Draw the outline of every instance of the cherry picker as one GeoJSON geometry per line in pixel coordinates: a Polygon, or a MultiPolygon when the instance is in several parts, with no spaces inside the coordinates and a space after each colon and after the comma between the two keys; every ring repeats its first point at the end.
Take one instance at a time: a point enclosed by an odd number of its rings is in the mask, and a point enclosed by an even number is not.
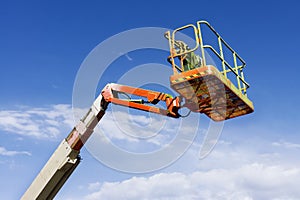
{"type": "Polygon", "coordinates": [[[254,111],[253,103],[247,98],[247,90],[250,86],[245,80],[243,70],[246,65],[244,61],[225,41],[214,29],[207,21],[199,21],[195,24],[190,24],[165,33],[170,49],[170,55],[167,60],[171,65],[174,73],[170,77],[170,85],[179,95],[175,97],[165,93],[112,83],[107,84],[91,106],[86,114],[78,123],[69,134],[59,145],[56,150],[45,165],[24,194],[21,199],[25,200],[40,199],[38,200],[53,199],[80,162],[80,150],[91,135],[95,127],[104,115],[107,108],[110,103],[131,108],[154,113],[174,118],[180,118],[179,109],[186,107],[192,112],[204,113],[210,118],[215,121],[221,121],[237,117],[248,114],[254,111]],[[183,41],[177,40],[177,34],[186,29],[191,29],[194,33],[195,46],[191,48],[183,41]],[[203,37],[203,27],[206,27],[216,38],[218,42],[218,50],[213,46],[207,43],[203,37]],[[208,64],[207,59],[207,52],[214,55],[220,63],[219,67],[208,64]],[[141,99],[137,100],[133,99],[123,99],[120,94],[139,96],[141,99]],[[225,59],[224,52],[225,47],[230,54],[234,64],[225,59]],[[164,102],[164,108],[158,107],[157,102],[164,102]],[[230,79],[233,74],[234,80],[230,79]],[[199,51],[200,55],[196,53],[199,51]]]}

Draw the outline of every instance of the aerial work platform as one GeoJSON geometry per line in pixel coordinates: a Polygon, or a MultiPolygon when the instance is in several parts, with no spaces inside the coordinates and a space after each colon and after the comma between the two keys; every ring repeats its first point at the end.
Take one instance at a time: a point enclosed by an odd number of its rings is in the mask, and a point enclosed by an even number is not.
{"type": "Polygon", "coordinates": [[[246,92],[250,85],[245,81],[244,76],[243,69],[246,65],[242,58],[236,53],[206,21],[198,21],[196,26],[190,24],[174,30],[172,33],[170,31],[166,32],[165,36],[169,41],[171,55],[167,59],[172,65],[174,74],[170,78],[170,84],[173,89],[179,93],[181,98],[185,100],[182,107],[186,107],[193,112],[199,112],[205,114],[215,121],[220,121],[236,117],[250,113],[254,111],[253,103],[248,98],[246,92]],[[176,39],[178,32],[185,29],[192,29],[194,32],[195,47],[191,49],[184,41],[176,39]],[[210,44],[205,44],[202,36],[203,34],[202,29],[204,25],[217,38],[218,44],[218,51],[210,44]],[[233,65],[228,62],[229,58],[225,59],[224,53],[224,49],[230,52],[233,65]],[[218,61],[214,61],[215,66],[207,63],[207,58],[213,55],[218,61]]]}
{"type": "Polygon", "coordinates": [[[182,106],[189,108],[191,111],[196,112],[204,113],[211,118],[216,121],[220,121],[228,119],[247,114],[253,112],[253,104],[246,96],[241,94],[239,90],[234,85],[219,72],[215,67],[211,66],[205,66],[171,76],[170,80],[171,82],[171,87],[178,92],[181,96],[185,98],[186,103],[182,106]]]}
{"type": "Polygon", "coordinates": [[[80,150],[92,134],[96,126],[105,114],[106,109],[110,103],[117,105],[174,118],[187,117],[180,114],[179,110],[184,107],[188,108],[192,112],[203,113],[215,121],[221,121],[244,115],[253,112],[254,108],[252,103],[247,96],[247,90],[250,86],[245,80],[243,70],[246,65],[244,61],[223,39],[211,26],[207,21],[198,21],[196,26],[191,24],[182,27],[165,33],[165,37],[168,39],[170,48],[170,55],[167,60],[172,64],[173,74],[170,78],[170,85],[180,95],[175,97],[166,93],[112,83],[106,85],[83,117],[74,127],[69,134],[61,143],[48,161],[21,198],[23,200],[30,200],[34,199],[38,200],[53,199],[58,192],[81,161],[80,150]],[[194,38],[192,45],[186,41],[178,40],[178,33],[187,29],[192,31],[194,38]],[[217,42],[216,44],[206,41],[209,37],[202,37],[206,33],[203,28],[209,31],[217,42]],[[211,59],[212,55],[216,59],[211,59]]]}

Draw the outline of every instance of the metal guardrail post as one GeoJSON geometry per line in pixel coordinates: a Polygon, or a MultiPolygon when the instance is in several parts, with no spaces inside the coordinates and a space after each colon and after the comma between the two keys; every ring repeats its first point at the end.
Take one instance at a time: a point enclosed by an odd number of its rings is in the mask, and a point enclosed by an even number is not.
{"type": "Polygon", "coordinates": [[[202,34],[200,25],[200,21],[198,21],[197,24],[198,31],[199,37],[199,42],[201,50],[203,63],[203,66],[206,66],[206,60],[204,47],[203,42],[202,34]]]}
{"type": "Polygon", "coordinates": [[[236,76],[238,87],[239,91],[243,92],[241,89],[240,79],[238,66],[237,65],[236,53],[234,51],[233,55],[234,65],[234,69],[238,75],[239,76],[236,76]]]}
{"type": "Polygon", "coordinates": [[[226,78],[227,78],[227,74],[226,69],[224,56],[223,52],[222,45],[221,37],[219,35],[218,37],[218,41],[220,53],[220,56],[221,58],[223,71],[222,72],[225,77],[226,78]]]}

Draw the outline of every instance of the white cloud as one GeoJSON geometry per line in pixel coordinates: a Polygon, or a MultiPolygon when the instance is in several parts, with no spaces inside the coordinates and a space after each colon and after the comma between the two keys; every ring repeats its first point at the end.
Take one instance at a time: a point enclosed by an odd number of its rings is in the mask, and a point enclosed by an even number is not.
{"type": "Polygon", "coordinates": [[[296,148],[300,149],[300,144],[294,143],[284,141],[280,141],[278,142],[274,142],[273,141],[272,146],[281,147],[283,147],[289,149],[296,148]]]}
{"type": "Polygon", "coordinates": [[[147,146],[156,145],[152,148],[159,148],[164,145],[172,141],[176,135],[176,127],[179,127],[175,122],[170,119],[157,115],[153,115],[150,117],[140,114],[132,114],[122,111],[114,111],[112,112],[108,111],[105,116],[101,121],[96,129],[97,131],[98,127],[106,136],[113,143],[118,146],[124,144],[122,148],[129,150],[137,149],[142,145],[144,150],[147,146]]]}
{"type": "Polygon", "coordinates": [[[95,132],[92,137],[98,134],[100,138],[106,142],[109,142],[126,151],[138,153],[147,153],[156,151],[169,145],[177,138],[181,140],[188,139],[190,143],[193,135],[198,131],[197,127],[192,123],[196,121],[198,123],[197,119],[175,119],[156,114],[139,111],[128,110],[128,108],[122,109],[118,106],[112,105],[112,111],[107,111],[105,115],[95,130],[95,132]]]}
{"type": "Polygon", "coordinates": [[[11,156],[22,155],[26,155],[31,156],[31,153],[27,151],[14,151],[8,150],[5,148],[0,146],[0,155],[5,156],[11,156]]]}
{"type": "Polygon", "coordinates": [[[190,174],[178,173],[160,173],[147,178],[143,177],[136,177],[120,182],[105,182],[99,191],[90,194],[85,197],[86,200],[103,199],[126,199],[130,200],[141,199],[174,199],[178,200],[185,199],[212,199],[216,200],[233,199],[237,200],[256,199],[300,199],[300,192],[298,188],[300,181],[300,167],[290,168],[286,168],[282,166],[272,165],[268,166],[261,163],[254,163],[241,166],[242,167],[231,169],[214,169],[206,171],[197,171],[190,174]]]}
{"type": "MultiPolygon", "coordinates": [[[[300,191],[297,190],[300,183],[300,164],[297,158],[300,152],[300,144],[280,140],[276,142],[264,141],[250,141],[246,139],[232,140],[225,137],[219,143],[214,151],[205,159],[200,161],[197,159],[199,155],[199,144],[194,145],[185,155],[183,159],[173,166],[154,175],[142,177],[133,177],[127,180],[121,180],[118,182],[95,182],[88,184],[85,188],[91,193],[80,199],[92,200],[97,199],[192,199],[241,199],[245,200],[258,199],[300,199],[300,191]],[[289,154],[285,153],[287,148],[289,154]],[[188,167],[193,170],[187,170],[188,167]]],[[[69,130],[73,125],[71,105],[56,105],[45,108],[23,108],[19,110],[8,110],[0,111],[0,129],[8,132],[17,134],[20,141],[24,136],[37,138],[41,139],[56,138],[67,133],[61,131],[64,126],[69,130]]],[[[100,123],[103,130],[113,139],[129,141],[132,144],[137,142],[139,138],[133,137],[120,132],[115,124],[115,120],[112,115],[108,112],[105,119],[100,123]]],[[[150,137],[148,143],[160,145],[168,142],[169,136],[172,132],[174,124],[170,123],[165,126],[165,134],[158,134],[156,138],[150,137]]],[[[125,130],[135,131],[138,126],[148,120],[143,116],[135,115],[135,126],[126,127],[130,125],[128,120],[128,116],[124,116],[123,113],[116,113],[118,117],[124,121],[117,120],[118,122],[126,124],[125,130]]],[[[145,129],[140,129],[139,134],[146,138],[158,130],[153,128],[158,126],[162,123],[159,119],[151,118],[153,126],[147,127],[147,123],[144,124],[145,129]]],[[[0,155],[6,156],[23,155],[32,155],[28,151],[15,151],[0,147],[0,155]]]]}
{"type": "MultiPolygon", "coordinates": [[[[155,114],[149,114],[144,112],[140,113],[132,112],[124,112],[124,110],[118,110],[120,106],[113,110],[114,112],[108,111],[97,127],[95,132],[100,129],[103,134],[115,145],[127,151],[142,153],[146,153],[155,151],[171,143],[176,136],[178,128],[184,129],[183,133],[190,133],[189,129],[194,126],[183,126],[173,119],[155,114]]],[[[74,125],[73,118],[73,112],[71,105],[59,104],[50,106],[33,108],[31,107],[19,107],[19,109],[4,110],[0,110],[0,134],[15,134],[19,140],[28,137],[39,139],[61,139],[62,137],[67,135],[74,125]]],[[[83,109],[75,111],[80,112],[82,117],[84,115],[87,109],[83,109]]]]}
{"type": "Polygon", "coordinates": [[[126,140],[133,142],[138,142],[139,139],[147,139],[157,135],[162,129],[163,127],[165,131],[169,131],[174,124],[175,123],[171,124],[167,119],[168,118],[163,118],[158,115],[154,115],[150,117],[146,117],[145,115],[139,114],[134,115],[124,111],[114,111],[112,112],[108,112],[103,120],[100,125],[103,129],[105,133],[109,133],[108,136],[115,139],[126,140]],[[114,127],[114,131],[110,131],[112,127],[114,127]]]}
{"type": "Polygon", "coordinates": [[[27,136],[36,138],[41,139],[58,138],[60,135],[63,128],[70,129],[74,124],[72,118],[72,114],[71,105],[59,104],[53,106],[41,108],[36,108],[24,107],[18,110],[4,110],[0,111],[0,129],[7,132],[17,134],[21,136],[27,136]]]}
{"type": "MultiPolygon", "coordinates": [[[[176,137],[177,131],[181,129],[185,133],[192,131],[194,129],[188,124],[182,125],[176,120],[155,114],[150,114],[143,112],[139,114],[129,112],[127,107],[125,110],[119,109],[120,106],[115,106],[113,112],[108,111],[97,128],[96,129],[101,129],[104,134],[117,145],[125,143],[125,147],[129,142],[131,145],[128,151],[138,149],[142,146],[148,145],[151,151],[160,148],[168,144],[176,137]]],[[[51,106],[34,108],[30,107],[20,107],[19,109],[9,110],[0,110],[0,130],[19,135],[19,141],[24,137],[31,137],[39,139],[55,139],[67,134],[70,129],[74,126],[72,105],[60,104],[51,106]]],[[[87,109],[75,110],[83,116],[87,109]]]]}
{"type": "Polygon", "coordinates": [[[88,186],[88,190],[90,191],[94,191],[100,189],[101,187],[101,183],[99,182],[93,182],[95,183],[90,183],[88,186]]]}
{"type": "Polygon", "coordinates": [[[139,177],[133,177],[127,180],[121,180],[117,182],[103,182],[97,186],[101,186],[98,190],[92,191],[84,197],[81,198],[87,200],[102,199],[126,199],[130,200],[141,199],[173,199],[177,200],[186,199],[231,200],[254,200],[274,199],[287,200],[300,199],[300,193],[299,189],[300,181],[299,148],[294,148],[287,152],[284,146],[277,146],[267,141],[258,140],[248,141],[242,144],[240,139],[231,141],[224,137],[221,141],[210,155],[203,160],[197,159],[199,147],[196,143],[183,157],[172,166],[155,174],[150,176],[146,174],[139,177]],[[287,153],[292,155],[287,156],[287,153]]]}

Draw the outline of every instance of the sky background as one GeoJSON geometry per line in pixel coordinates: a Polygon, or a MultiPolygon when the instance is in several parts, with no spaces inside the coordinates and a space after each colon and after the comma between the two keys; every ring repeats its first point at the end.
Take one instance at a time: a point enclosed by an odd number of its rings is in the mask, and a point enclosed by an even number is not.
{"type": "MultiPolygon", "coordinates": [[[[0,129],[0,193],[2,199],[19,199],[60,142],[69,132],[74,124],[72,114],[72,92],[76,74],[81,64],[90,51],[101,42],[109,37],[126,30],[142,27],[154,27],[175,28],[201,20],[207,20],[244,59],[247,64],[245,75],[251,86],[248,93],[250,99],[254,102],[255,110],[254,114],[231,120],[226,122],[219,142],[213,152],[202,161],[197,158],[198,149],[197,142],[187,151],[185,155],[170,167],[149,174],[131,174],[119,172],[102,165],[83,148],[81,155],[83,160],[55,199],[239,199],[300,199],[300,193],[298,189],[300,182],[300,164],[299,101],[298,77],[300,72],[298,61],[300,40],[298,36],[300,29],[299,21],[300,17],[298,1],[188,1],[153,1],[149,2],[133,1],[63,1],[1,1],[0,6],[0,129]]],[[[149,63],[161,59],[156,57],[139,57],[133,53],[127,60],[132,66],[143,63],[149,63]]],[[[160,62],[166,64],[164,56],[160,62]]],[[[114,72],[108,75],[115,76],[114,72]]]]}

